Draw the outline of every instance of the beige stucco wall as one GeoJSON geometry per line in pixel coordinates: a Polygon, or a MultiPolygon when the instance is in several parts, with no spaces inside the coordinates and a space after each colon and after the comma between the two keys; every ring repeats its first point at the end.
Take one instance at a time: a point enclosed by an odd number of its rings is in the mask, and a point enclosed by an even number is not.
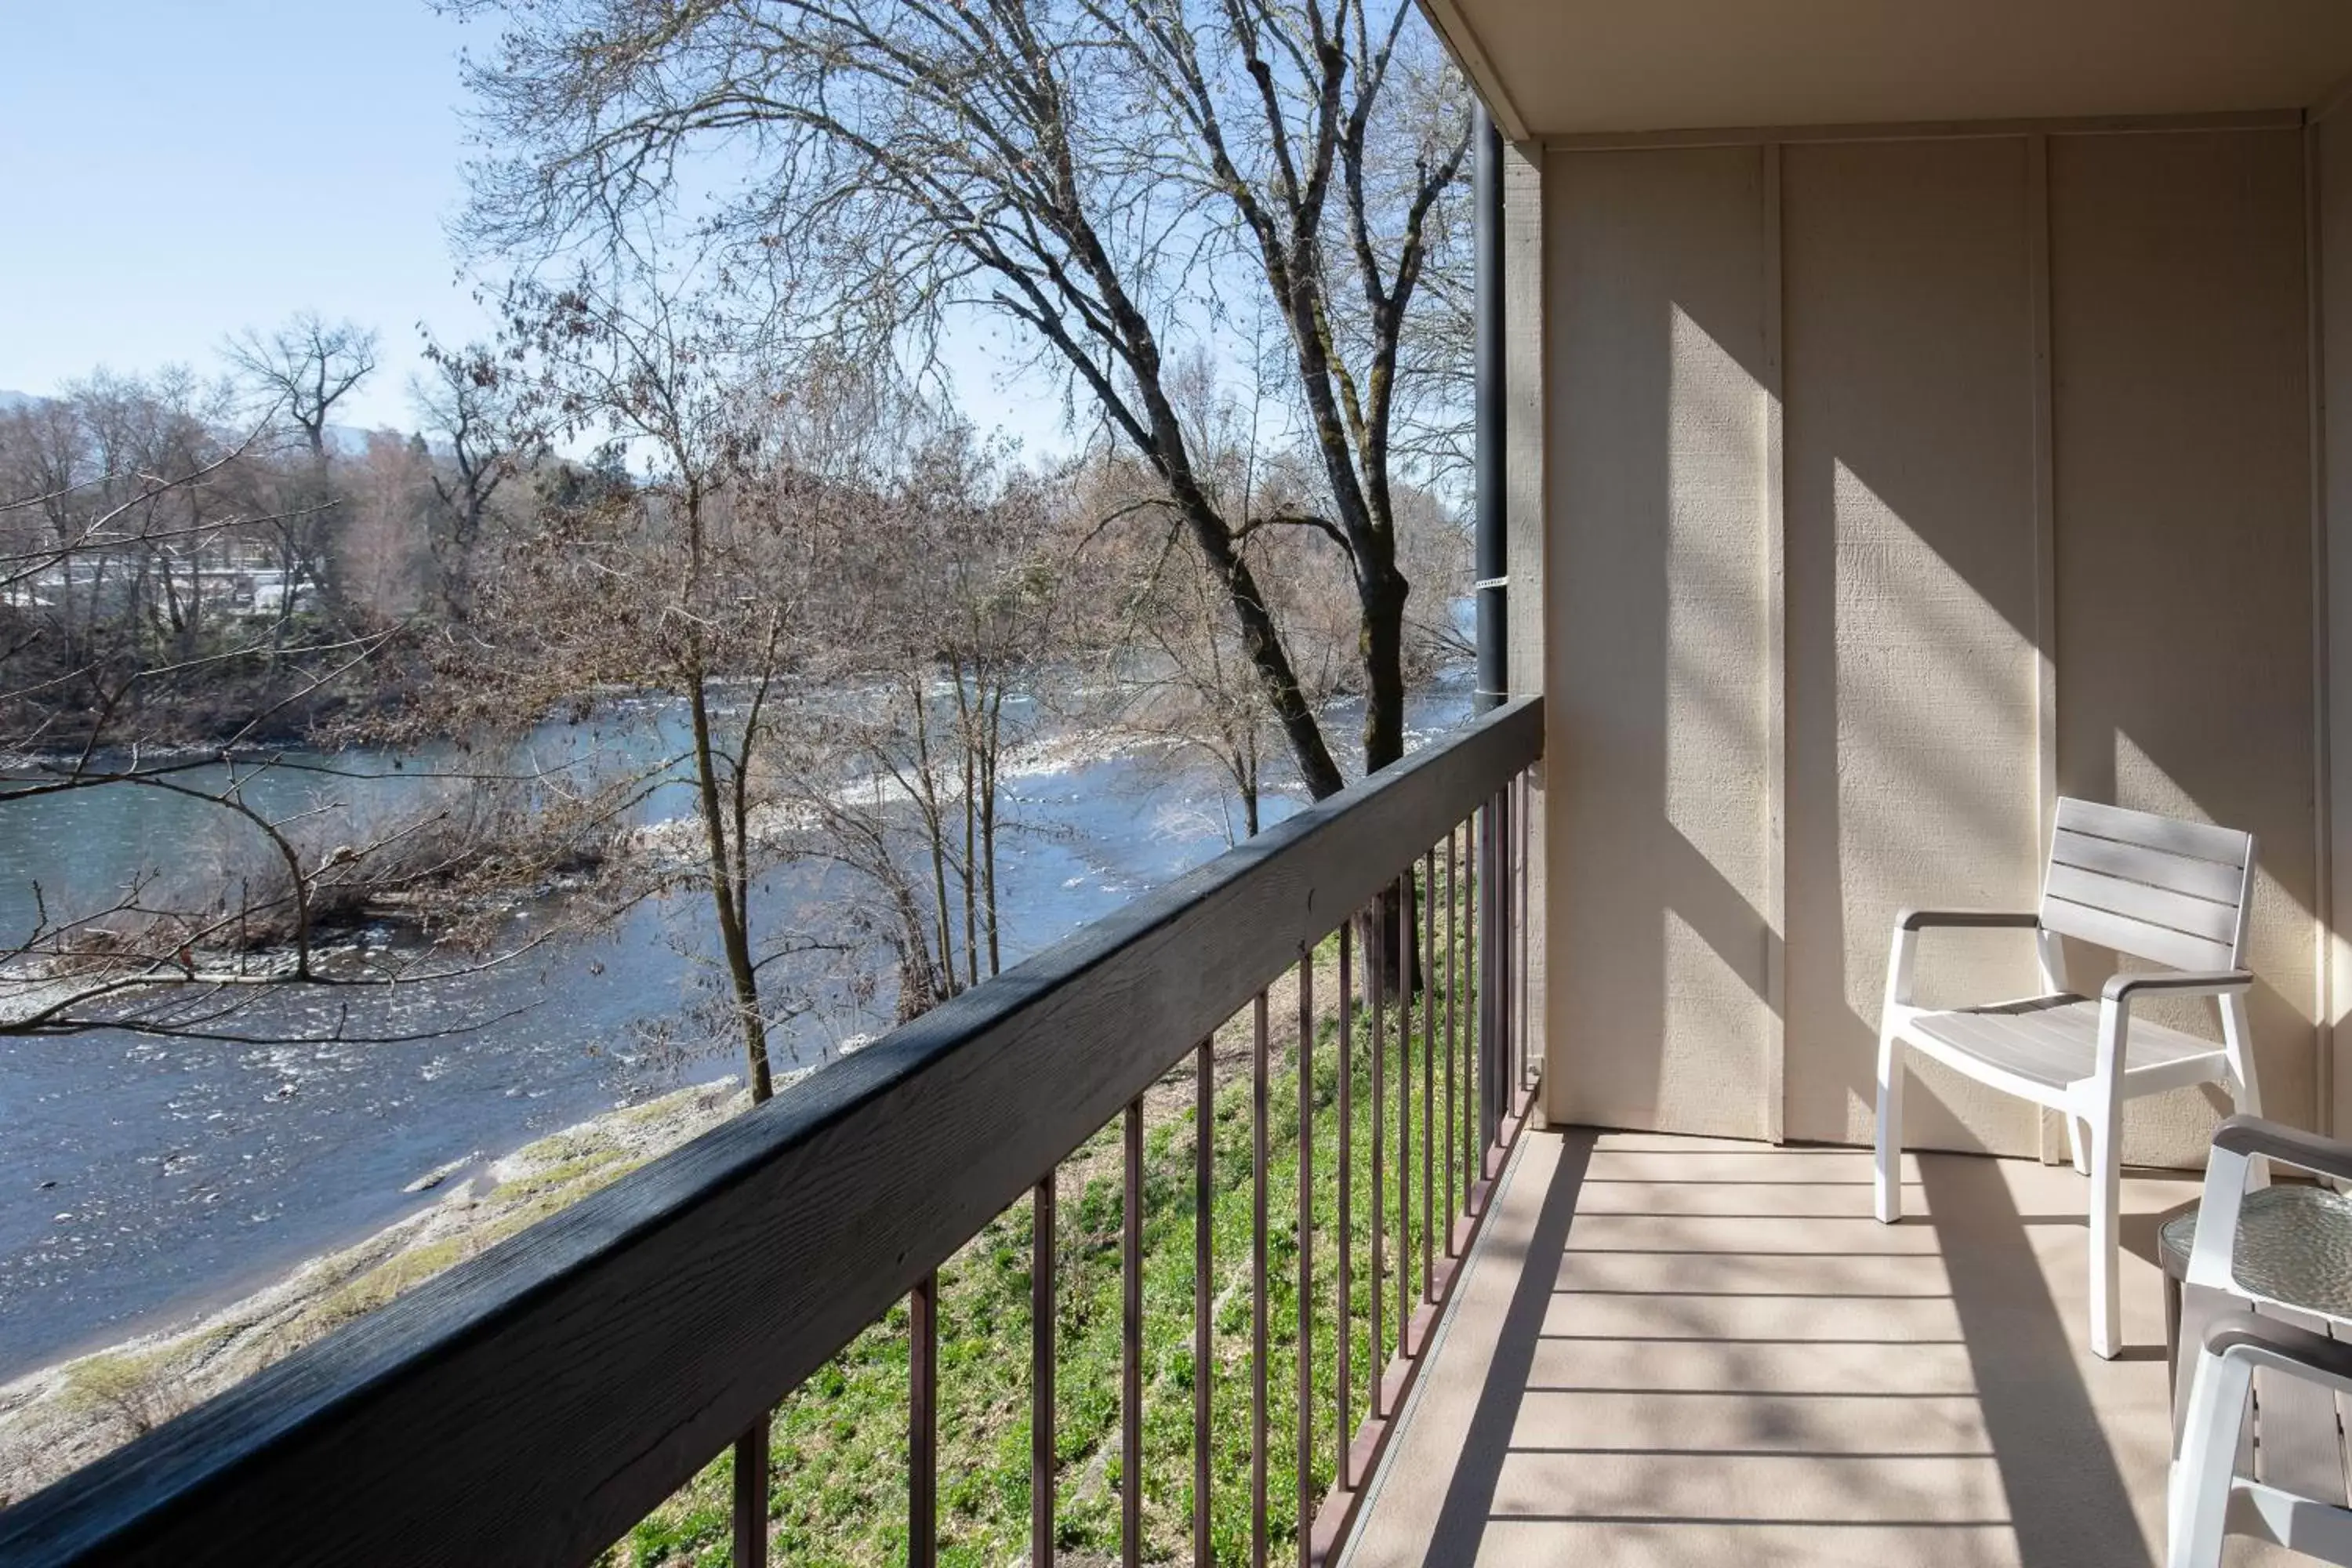
{"type": "Polygon", "coordinates": [[[1754,149],[1552,158],[1546,167],[1550,462],[1548,706],[1549,1111],[1562,1120],[1763,1136],[1768,1123],[1766,650],[1761,465],[1769,408],[1759,379],[1764,345],[1761,160],[1754,149]]]}
{"type": "MultiPolygon", "coordinates": [[[[1790,899],[1787,1127],[1792,1137],[1854,1142],[1868,1137],[1876,1032],[1891,919],[1903,904],[2031,908],[2038,876],[2034,489],[2025,143],[2005,140],[1788,147],[1784,153],[1783,236],[1787,395],[1790,899]]],[[[2032,1110],[1931,1067],[1913,1136],[1922,1143],[2021,1145],[2033,1137],[2032,1110]]],[[[2021,994],[2034,984],[2029,945],[2013,937],[1941,936],[1922,977],[1950,997],[2021,994]]]]}
{"type": "MultiPolygon", "coordinates": [[[[1549,1111],[1559,1119],[1853,1142],[1868,1137],[1874,1028],[1892,913],[1905,903],[2031,907],[2054,792],[2207,816],[2256,832],[2264,867],[2253,942],[2258,1049],[2271,1110],[2314,1121],[2318,997],[2313,458],[2302,131],[1826,141],[1548,153],[1543,165],[1547,300],[1549,1111]]],[[[2030,1109],[1930,1071],[1913,1135],[1935,1146],[2036,1152],[2046,1135],[2030,1109]]],[[[1931,937],[1927,996],[2015,994],[2033,986],[2032,954],[2014,935],[1931,937]]],[[[2212,1111],[2197,1097],[2136,1111],[2133,1158],[2193,1160],[2212,1111]]]]}
{"type": "MultiPolygon", "coordinates": [[[[2252,1011],[2265,1107],[2309,1126],[2315,1119],[2315,880],[2309,342],[2301,133],[2059,139],[2051,153],[2053,354],[2056,362],[2060,785],[2065,792],[2167,813],[2203,815],[2256,833],[2262,867],[2252,933],[2252,965],[2263,978],[2252,1011]]],[[[2200,1152],[2205,1119],[2194,1105],[2142,1107],[2143,1120],[2168,1118],[2185,1158],[2200,1152]]]]}

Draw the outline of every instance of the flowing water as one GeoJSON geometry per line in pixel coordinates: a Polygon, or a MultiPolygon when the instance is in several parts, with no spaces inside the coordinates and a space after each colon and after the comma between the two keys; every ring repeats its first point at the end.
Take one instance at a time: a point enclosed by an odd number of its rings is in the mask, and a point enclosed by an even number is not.
{"type": "MultiPolygon", "coordinates": [[[[431,1171],[487,1160],[606,1109],[737,1069],[725,1054],[654,1065],[645,1031],[685,1008],[711,948],[703,898],[642,905],[607,934],[557,942],[471,976],[394,992],[278,993],[236,1026],[250,1032],[389,1036],[471,1025],[466,1031],[396,1044],[234,1045],[152,1039],[115,1032],[51,1039],[0,1038],[0,1378],[201,1311],[434,1200],[406,1188],[431,1171]]],[[[1075,744],[1034,748],[1034,762],[1004,782],[1011,830],[1000,837],[1002,934],[1008,965],[1222,850],[1231,811],[1213,777],[1146,756],[1075,744]]],[[[216,810],[145,790],[108,790],[20,804],[0,817],[0,921],[19,931],[30,921],[34,884],[51,900],[103,894],[142,868],[212,864],[216,810]]],[[[856,1033],[877,1026],[841,986],[815,985],[821,1004],[778,1032],[779,1067],[819,1067],[856,1033]]],[[[820,876],[780,873],[761,891],[766,930],[823,930],[834,900],[820,876]]],[[[414,779],[341,784],[281,773],[258,781],[253,799],[273,811],[297,808],[326,795],[363,813],[365,793],[417,788],[414,779]]],[[[1455,676],[1416,697],[1409,712],[1415,737],[1468,716],[1469,682],[1455,676]]],[[[688,804],[672,790],[647,803],[649,820],[678,815],[688,804]]],[[[397,759],[343,755],[339,764],[383,772],[397,759]]],[[[1286,794],[1266,801],[1269,823],[1297,807],[1286,794]]],[[[545,913],[524,909],[514,916],[519,937],[545,913]]],[[[1353,729],[1354,714],[1331,715],[1335,738],[1353,729]]]]}

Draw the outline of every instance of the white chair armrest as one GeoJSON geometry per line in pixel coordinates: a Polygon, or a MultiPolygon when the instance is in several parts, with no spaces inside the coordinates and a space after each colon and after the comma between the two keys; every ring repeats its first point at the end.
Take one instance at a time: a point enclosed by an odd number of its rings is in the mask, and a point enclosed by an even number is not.
{"type": "Polygon", "coordinates": [[[2244,1312],[2232,1312],[2218,1318],[2206,1330],[2202,1342],[2205,1353],[2222,1359],[2242,1359],[2255,1365],[2324,1384],[2346,1394],[2352,1394],[2352,1345],[2281,1321],[2244,1312]]]}
{"type": "Polygon", "coordinates": [[[2128,1005],[2135,996],[2144,994],[2197,996],[2242,994],[2252,986],[2254,976],[2245,970],[2199,972],[2146,972],[2116,973],[2106,982],[2102,994],[2102,1001],[2128,1005]]]}
{"type": "Polygon", "coordinates": [[[1911,1006],[1918,933],[1927,929],[2039,929],[2039,918],[2033,911],[1948,909],[1945,910],[1905,908],[1897,911],[1889,963],[1886,1005],[1889,1011],[1911,1006]]]}
{"type": "Polygon", "coordinates": [[[2254,978],[2249,972],[2237,970],[2204,972],[2149,972],[2119,973],[2111,977],[2103,988],[2099,1033],[2095,1071],[2101,1084],[2112,1084],[2126,1064],[2129,1016],[2135,999],[2148,994],[2195,996],[2241,994],[2251,987],[2254,978]]]}
{"type": "Polygon", "coordinates": [[[1939,910],[1906,908],[1898,911],[1895,923],[1898,931],[1912,931],[1933,928],[1979,929],[2037,929],[2040,922],[2035,912],[1968,909],[1939,910]]]}

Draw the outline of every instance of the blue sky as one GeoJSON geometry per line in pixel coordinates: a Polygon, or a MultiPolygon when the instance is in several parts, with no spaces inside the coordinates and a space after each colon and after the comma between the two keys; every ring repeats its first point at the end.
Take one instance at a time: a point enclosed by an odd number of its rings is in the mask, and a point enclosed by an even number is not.
{"type": "MultiPolygon", "coordinates": [[[[0,50],[7,58],[0,111],[0,387],[43,395],[97,365],[140,372],[176,361],[211,373],[223,338],[307,308],[378,329],[384,368],[348,403],[347,424],[405,426],[420,321],[453,341],[488,327],[449,252],[443,226],[463,199],[458,50],[494,47],[494,22],[458,23],[417,0],[0,0],[0,50]]],[[[988,333],[975,329],[949,352],[967,412],[984,427],[1003,426],[1034,448],[1063,445],[1039,389],[996,386],[988,333]]]]}

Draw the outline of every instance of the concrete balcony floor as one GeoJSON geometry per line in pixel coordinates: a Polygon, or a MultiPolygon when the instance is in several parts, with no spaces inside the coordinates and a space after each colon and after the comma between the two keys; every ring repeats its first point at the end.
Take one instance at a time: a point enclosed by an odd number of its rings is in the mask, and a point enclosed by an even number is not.
{"type": "MultiPolygon", "coordinates": [[[[2084,1182],[2068,1168],[1950,1154],[1906,1157],[1906,1221],[1890,1228],[1870,1219],[1870,1156],[1865,1152],[1572,1130],[1528,1133],[1344,1560],[1355,1568],[1592,1563],[1622,1568],[1792,1564],[2148,1568],[2162,1560],[2163,1494],[2169,1438],[2160,1280],[2153,1258],[2153,1215],[2195,1194],[2186,1175],[2126,1173],[2125,1357],[2101,1363],[2086,1348],[2084,1182]]],[[[2231,1564],[2291,1561],[2233,1541],[2231,1564]]]]}

